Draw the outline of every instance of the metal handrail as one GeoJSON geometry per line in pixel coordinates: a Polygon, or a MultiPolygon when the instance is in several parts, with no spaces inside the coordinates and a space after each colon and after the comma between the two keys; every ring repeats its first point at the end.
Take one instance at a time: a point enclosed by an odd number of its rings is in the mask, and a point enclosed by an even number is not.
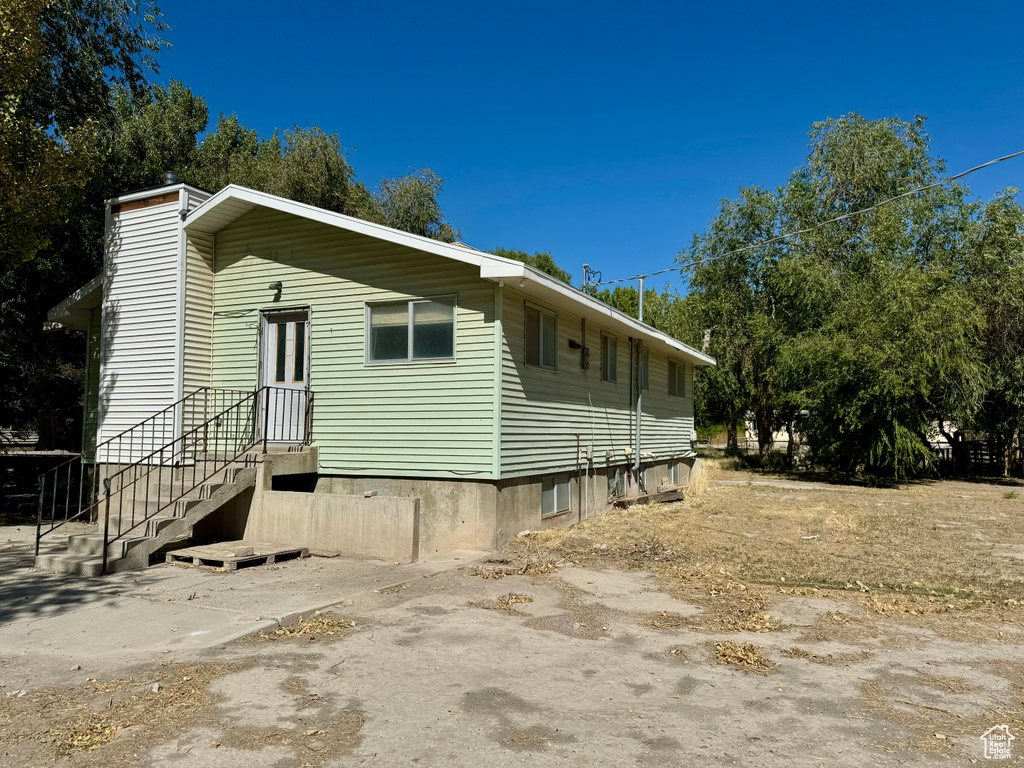
{"type": "MultiPolygon", "coordinates": [[[[101,495],[100,488],[126,489],[144,476],[140,468],[158,456],[162,468],[172,464],[182,465],[190,459],[209,455],[211,438],[223,448],[223,429],[218,428],[226,413],[245,403],[257,405],[260,391],[270,403],[270,391],[279,389],[265,387],[257,391],[208,388],[197,390],[132,427],[40,475],[35,549],[38,556],[41,538],[71,521],[98,513],[101,504],[110,505],[101,495]],[[118,466],[118,471],[108,475],[105,469],[118,466]]],[[[285,437],[308,444],[311,434],[312,392],[306,398],[306,417],[302,424],[304,435],[293,434],[285,437]]],[[[246,450],[256,444],[255,412],[248,436],[251,443],[246,450]]],[[[138,489],[134,488],[131,503],[139,501],[138,489]]],[[[193,470],[193,480],[199,485],[210,477],[198,479],[193,470]]],[[[142,497],[149,503],[150,495],[148,484],[142,497]]],[[[279,390],[306,394],[308,390],[279,390]]],[[[277,394],[273,399],[276,403],[283,395],[277,394]]],[[[183,473],[178,480],[184,482],[183,473]]]]}
{"type": "Polygon", "coordinates": [[[203,409],[208,409],[211,399],[215,402],[247,394],[249,390],[240,390],[205,387],[195,390],[131,427],[66,460],[42,473],[38,478],[39,488],[35,550],[38,555],[41,539],[69,522],[94,512],[99,504],[101,479],[98,469],[101,455],[110,458],[116,454],[118,462],[127,454],[130,458],[136,449],[136,444],[146,445],[147,436],[151,443],[157,435],[175,431],[178,418],[183,422],[187,412],[195,420],[197,403],[201,399],[203,409]],[[63,475],[62,519],[58,519],[58,501],[62,490],[60,484],[63,475]],[[50,495],[49,516],[44,515],[48,487],[50,495]],[[44,520],[48,520],[49,526],[44,530],[44,520]],[[87,475],[87,465],[94,467],[87,475]],[[73,495],[77,486],[77,498],[73,495]]]}
{"type": "MultiPolygon", "coordinates": [[[[105,482],[102,564],[101,573],[107,572],[109,544],[121,539],[177,503],[221,472],[235,464],[262,441],[265,454],[268,440],[308,445],[311,441],[312,391],[265,386],[257,390],[111,476],[105,482]],[[301,425],[293,418],[285,419],[281,425],[275,419],[273,435],[269,419],[272,408],[284,414],[299,415],[299,409],[303,409],[301,425]],[[116,531],[112,533],[110,509],[116,493],[118,510],[116,531]],[[127,526],[123,512],[126,500],[130,503],[131,517],[127,526]],[[154,472],[156,476],[156,499],[150,499],[154,472]],[[145,505],[145,514],[137,515],[137,503],[140,499],[145,505]],[[164,491],[165,471],[168,475],[166,495],[164,491]],[[262,414],[263,430],[256,428],[262,414]],[[130,501],[126,498],[130,490],[130,501]]],[[[250,466],[256,459],[246,456],[242,466],[250,466]]]]}

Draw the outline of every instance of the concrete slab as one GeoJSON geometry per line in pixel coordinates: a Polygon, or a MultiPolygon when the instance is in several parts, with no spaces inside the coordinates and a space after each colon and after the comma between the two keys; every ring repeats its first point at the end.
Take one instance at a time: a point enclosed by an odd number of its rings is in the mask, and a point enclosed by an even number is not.
{"type": "MultiPolygon", "coordinates": [[[[176,658],[224,644],[257,631],[288,624],[326,608],[351,603],[354,599],[475,562],[489,553],[463,550],[438,560],[408,564],[344,558],[311,558],[232,571],[167,563],[142,570],[89,579],[41,572],[31,567],[34,545],[34,528],[0,528],[3,558],[0,562],[0,670],[4,660],[29,656],[45,663],[17,667],[46,667],[56,682],[64,682],[71,667],[80,666],[95,676],[128,663],[150,663],[155,658],[176,658]]],[[[69,677],[80,681],[83,672],[76,672],[69,677]]]]}

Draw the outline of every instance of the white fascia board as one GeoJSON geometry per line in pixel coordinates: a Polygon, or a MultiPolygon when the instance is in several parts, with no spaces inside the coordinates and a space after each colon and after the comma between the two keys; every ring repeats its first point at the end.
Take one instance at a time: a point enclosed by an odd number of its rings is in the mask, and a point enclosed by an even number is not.
{"type": "Polygon", "coordinates": [[[572,287],[547,274],[518,261],[485,253],[465,246],[449,244],[266,193],[235,185],[228,185],[200,205],[186,216],[183,229],[214,233],[203,227],[203,219],[225,203],[236,201],[272,209],[475,266],[480,269],[480,277],[495,282],[520,281],[513,286],[528,294],[535,292],[545,294],[557,304],[575,309],[584,316],[599,317],[613,327],[635,337],[648,340],[698,365],[715,365],[714,359],[572,287]]]}
{"type": "Polygon", "coordinates": [[[185,218],[185,230],[209,231],[202,228],[203,218],[214,211],[218,206],[230,200],[235,200],[272,209],[347,230],[476,266],[480,266],[487,255],[473,249],[452,245],[425,237],[404,232],[360,219],[266,193],[235,185],[229,185],[197,207],[185,218]]]}
{"type": "Polygon", "coordinates": [[[187,190],[201,194],[208,195],[209,193],[187,184],[183,183],[175,183],[177,184],[151,188],[121,195],[105,200],[106,204],[111,205],[120,204],[148,198],[183,190],[187,190]]]}
{"type": "Polygon", "coordinates": [[[697,366],[716,366],[716,361],[711,357],[571,286],[532,267],[524,265],[525,275],[517,289],[528,295],[539,295],[557,306],[574,305],[577,312],[585,317],[596,318],[614,329],[645,341],[682,357],[697,366]],[[552,301],[551,293],[556,294],[557,301],[552,301]]]}
{"type": "Polygon", "coordinates": [[[80,313],[100,306],[102,299],[103,275],[101,274],[91,280],[91,281],[47,312],[47,324],[54,323],[79,328],[82,322],[88,323],[87,315],[84,319],[80,313]]]}

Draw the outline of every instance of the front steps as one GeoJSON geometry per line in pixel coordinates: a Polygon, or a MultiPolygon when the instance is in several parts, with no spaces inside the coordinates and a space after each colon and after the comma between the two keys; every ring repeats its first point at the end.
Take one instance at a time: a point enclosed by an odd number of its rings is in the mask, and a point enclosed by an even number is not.
{"type": "MultiPolygon", "coordinates": [[[[142,521],[121,538],[107,545],[107,573],[141,569],[147,567],[153,554],[171,544],[186,541],[191,537],[193,526],[247,490],[256,486],[258,471],[279,475],[316,473],[317,453],[314,446],[302,450],[270,451],[266,454],[252,454],[247,462],[242,461],[219,472],[210,480],[188,491],[182,499],[155,514],[154,502],[142,500],[127,503],[121,527],[122,531],[142,521]],[[262,470],[252,467],[253,462],[261,465],[262,470]],[[135,512],[135,521],[131,520],[132,508],[135,512]]],[[[102,513],[95,533],[69,535],[65,549],[40,553],[35,560],[35,567],[45,571],[83,576],[98,576],[102,574],[103,534],[102,513]]],[[[118,517],[112,512],[108,527],[111,539],[118,530],[118,517]]]]}

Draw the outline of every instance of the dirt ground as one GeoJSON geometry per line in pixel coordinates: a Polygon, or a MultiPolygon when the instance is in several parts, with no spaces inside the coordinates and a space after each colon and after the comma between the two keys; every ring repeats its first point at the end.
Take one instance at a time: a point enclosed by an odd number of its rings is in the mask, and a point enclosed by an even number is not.
{"type": "MultiPolygon", "coordinates": [[[[95,680],[86,664],[58,685],[0,692],[0,766],[468,766],[518,764],[573,766],[890,766],[983,763],[982,733],[999,724],[1024,733],[1024,488],[957,482],[924,483],[890,489],[779,479],[711,466],[683,503],[614,511],[570,529],[524,535],[485,562],[351,600],[340,611],[171,661],[157,656],[95,680]]],[[[4,671],[28,662],[0,657],[0,685],[4,671]]],[[[1010,764],[1024,760],[1024,740],[1010,764]]]]}

